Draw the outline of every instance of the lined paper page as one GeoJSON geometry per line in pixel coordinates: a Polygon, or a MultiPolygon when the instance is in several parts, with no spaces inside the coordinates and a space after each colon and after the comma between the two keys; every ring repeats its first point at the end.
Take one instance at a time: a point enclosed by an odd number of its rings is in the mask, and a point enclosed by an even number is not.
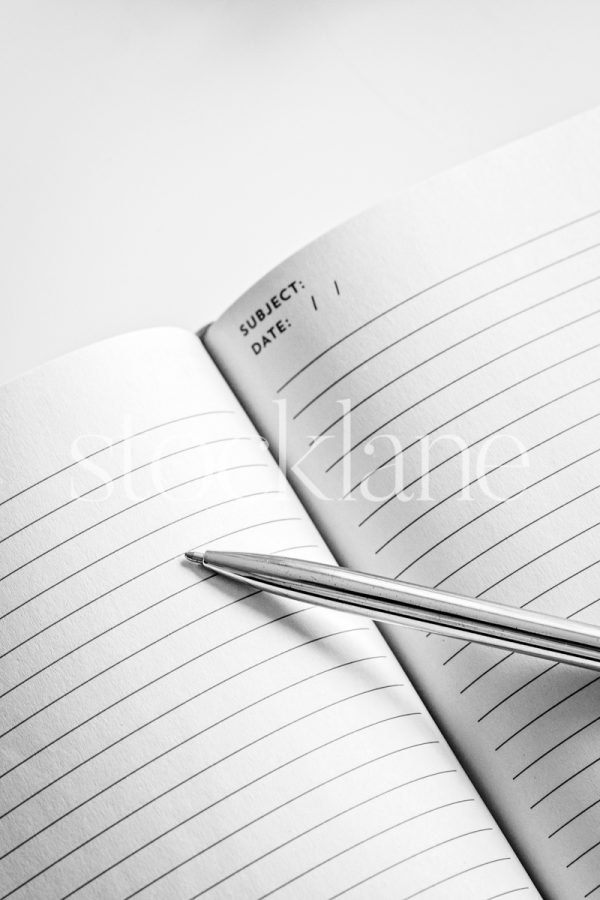
{"type": "Polygon", "coordinates": [[[3,898],[123,898],[402,896],[426,895],[487,900],[493,890],[535,897],[528,879],[380,636],[370,624],[262,596],[181,563],[183,550],[206,544],[328,558],[320,539],[207,354],[193,335],[173,329],[140,333],[100,344],[58,361],[3,388],[0,399],[4,444],[1,463],[0,664],[1,670],[0,893],[3,898]]]}
{"type": "MultiPolygon", "coordinates": [[[[262,430],[285,451],[292,481],[339,561],[360,569],[600,624],[600,484],[600,173],[600,114],[592,113],[423,185],[398,203],[361,216],[294,256],[255,287],[209,331],[208,344],[262,430]],[[285,330],[265,344],[260,337],[276,316],[284,316],[285,330]],[[284,299],[268,318],[259,320],[273,300],[284,299]]],[[[386,633],[548,898],[600,897],[600,680],[593,673],[390,627],[386,633]]]]}

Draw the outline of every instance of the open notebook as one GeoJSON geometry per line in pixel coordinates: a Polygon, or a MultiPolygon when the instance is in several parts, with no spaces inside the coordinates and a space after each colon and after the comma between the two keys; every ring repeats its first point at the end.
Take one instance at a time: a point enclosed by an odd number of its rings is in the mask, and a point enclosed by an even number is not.
{"type": "Polygon", "coordinates": [[[0,388],[0,693],[0,896],[20,898],[372,898],[473,900],[600,897],[600,678],[587,671],[391,627],[382,634],[370,623],[254,593],[183,564],[184,550],[208,545],[343,562],[356,568],[598,623],[600,360],[600,113],[590,113],[419,186],[396,203],[365,214],[320,239],[266,276],[199,338],[176,328],[144,331],[90,346],[0,388]]]}

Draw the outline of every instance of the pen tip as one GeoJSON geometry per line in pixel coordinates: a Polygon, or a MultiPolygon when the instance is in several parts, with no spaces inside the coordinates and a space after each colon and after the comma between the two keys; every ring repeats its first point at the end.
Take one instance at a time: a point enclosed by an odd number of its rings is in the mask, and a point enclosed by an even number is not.
{"type": "Polygon", "coordinates": [[[200,552],[196,551],[186,551],[185,554],[185,558],[189,561],[197,565],[202,565],[204,560],[204,554],[200,552]]]}

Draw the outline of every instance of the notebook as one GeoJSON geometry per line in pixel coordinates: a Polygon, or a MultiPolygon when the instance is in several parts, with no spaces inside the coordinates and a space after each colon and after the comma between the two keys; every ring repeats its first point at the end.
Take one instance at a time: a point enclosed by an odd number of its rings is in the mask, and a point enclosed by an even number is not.
{"type": "Polygon", "coordinates": [[[600,897],[600,678],[589,671],[367,621],[257,593],[185,564],[183,551],[208,546],[321,560],[598,624],[598,426],[600,422],[600,112],[591,112],[438,177],[328,233],[271,272],[198,336],[176,328],[144,330],[87,347],[24,375],[0,388],[0,664],[1,668],[0,895],[4,898],[369,898],[478,900],[600,897]]]}

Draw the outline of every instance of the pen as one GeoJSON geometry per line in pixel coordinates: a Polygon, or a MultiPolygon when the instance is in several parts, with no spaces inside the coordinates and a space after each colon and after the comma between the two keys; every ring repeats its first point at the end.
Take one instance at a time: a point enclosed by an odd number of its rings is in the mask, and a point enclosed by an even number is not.
{"type": "Polygon", "coordinates": [[[553,661],[577,665],[600,671],[600,627],[485,600],[472,598],[333,566],[290,558],[257,554],[207,550],[203,552],[190,551],[185,554],[187,560],[222,575],[268,592],[335,610],[361,615],[375,620],[527,654],[553,661]]]}

